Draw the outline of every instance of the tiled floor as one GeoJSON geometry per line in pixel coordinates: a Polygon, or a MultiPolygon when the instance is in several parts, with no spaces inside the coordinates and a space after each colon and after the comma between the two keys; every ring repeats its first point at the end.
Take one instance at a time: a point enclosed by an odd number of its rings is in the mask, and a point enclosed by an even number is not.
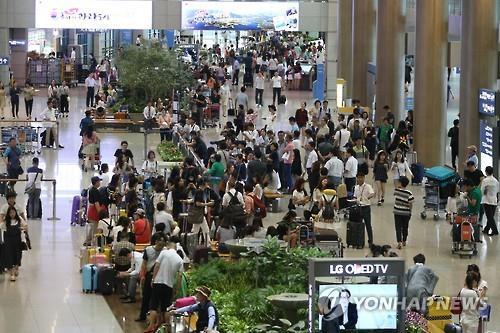
{"type": "MultiPolygon", "coordinates": [[[[77,153],[80,142],[78,127],[84,102],[83,89],[72,91],[70,118],[61,120],[61,143],[66,147],[61,150],[43,150],[40,158],[47,177],[55,177],[57,181],[57,215],[61,220],[54,222],[45,219],[52,214],[52,184],[45,184],[42,196],[44,212],[43,221],[29,221],[33,250],[25,253],[19,281],[13,283],[8,281],[5,274],[0,276],[0,332],[32,333],[61,332],[69,333],[78,332],[122,332],[122,326],[113,315],[103,297],[96,295],[86,295],[81,292],[78,255],[84,229],[80,227],[71,227],[69,221],[72,196],[80,192],[82,186],[88,186],[91,173],[81,173],[78,164],[77,153]]],[[[497,291],[500,287],[497,277],[496,256],[500,248],[497,238],[486,237],[479,248],[479,255],[471,260],[459,258],[451,254],[450,226],[443,221],[421,220],[418,213],[422,210],[422,187],[411,187],[418,198],[411,223],[408,248],[398,252],[409,264],[415,254],[421,252],[426,255],[429,264],[440,277],[436,292],[445,295],[455,295],[462,286],[466,264],[474,262],[480,266],[484,277],[489,283],[489,297],[494,310],[500,308],[500,298],[497,291]]],[[[384,207],[373,207],[372,214],[375,242],[381,244],[395,244],[392,210],[393,196],[389,193],[384,207]]],[[[122,139],[128,140],[138,162],[142,162],[144,147],[142,134],[116,133],[100,133],[103,158],[104,162],[113,162],[112,154],[122,139]]],[[[309,95],[303,92],[286,92],[289,101],[288,110],[294,110],[302,99],[309,95]]],[[[448,123],[452,122],[457,113],[458,97],[449,104],[448,123]]],[[[345,256],[350,257],[363,257],[367,250],[347,250],[345,256]]],[[[500,319],[495,315],[487,330],[496,331],[500,328],[500,319]]],[[[286,129],[288,115],[280,115],[277,127],[286,129]]],[[[44,98],[38,97],[35,104],[35,115],[42,110],[44,98]]],[[[265,224],[271,224],[277,221],[281,214],[269,214],[265,224]]],[[[339,235],[345,235],[345,223],[338,223],[339,235]]],[[[458,78],[452,80],[452,89],[458,93],[458,78]]],[[[159,139],[151,136],[149,146],[153,148],[159,139]]],[[[21,194],[17,201],[24,205],[25,199],[21,194]]],[[[214,130],[207,132],[207,137],[215,137],[214,130]]],[[[269,88],[264,98],[270,102],[269,88]]],[[[121,322],[134,318],[119,318],[121,322]]],[[[17,190],[22,194],[22,184],[17,190]]]]}

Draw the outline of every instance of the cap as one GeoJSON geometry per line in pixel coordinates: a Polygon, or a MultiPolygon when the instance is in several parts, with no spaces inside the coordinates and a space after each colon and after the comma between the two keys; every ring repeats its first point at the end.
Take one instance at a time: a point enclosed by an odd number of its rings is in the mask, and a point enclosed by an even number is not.
{"type": "Polygon", "coordinates": [[[209,298],[211,294],[211,292],[209,288],[205,286],[203,286],[196,288],[195,291],[201,294],[207,298],[209,298]]]}
{"type": "Polygon", "coordinates": [[[136,214],[141,216],[145,216],[145,211],[141,208],[140,208],[136,210],[135,213],[136,214]]]}
{"type": "Polygon", "coordinates": [[[91,182],[93,186],[96,182],[103,180],[101,178],[97,176],[93,176],[91,179],[91,182]]]}

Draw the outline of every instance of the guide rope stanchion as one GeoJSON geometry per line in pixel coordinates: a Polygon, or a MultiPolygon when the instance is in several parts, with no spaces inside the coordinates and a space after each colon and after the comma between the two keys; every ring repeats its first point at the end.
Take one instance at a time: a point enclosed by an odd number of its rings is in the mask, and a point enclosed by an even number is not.
{"type": "Polygon", "coordinates": [[[52,213],[52,217],[47,218],[47,220],[52,221],[58,221],[61,219],[56,216],[56,179],[52,180],[53,190],[53,202],[52,213]]]}

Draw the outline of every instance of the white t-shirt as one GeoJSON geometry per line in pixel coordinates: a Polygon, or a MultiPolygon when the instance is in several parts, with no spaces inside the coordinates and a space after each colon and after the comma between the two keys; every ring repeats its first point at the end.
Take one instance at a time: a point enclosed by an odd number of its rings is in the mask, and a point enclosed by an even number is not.
{"type": "Polygon", "coordinates": [[[347,160],[345,164],[345,168],[344,177],[347,178],[353,178],[357,176],[358,163],[357,159],[352,156],[350,156],[347,160]]]}
{"type": "Polygon", "coordinates": [[[135,251],[133,251],[132,254],[133,254],[131,262],[131,267],[128,271],[128,273],[132,276],[139,276],[140,273],[143,260],[143,253],[135,251]]]}
{"type": "Polygon", "coordinates": [[[292,198],[293,198],[297,200],[304,200],[306,197],[305,192],[303,191],[294,190],[292,194],[292,198]]]}
{"type": "Polygon", "coordinates": [[[235,192],[237,191],[233,188],[224,194],[222,201],[222,206],[227,207],[229,204],[232,198],[232,197],[229,193],[236,197],[241,204],[244,205],[244,200],[243,195],[239,192],[235,192]]]}
{"type": "Polygon", "coordinates": [[[365,183],[362,185],[356,185],[354,191],[354,195],[356,198],[358,203],[362,206],[367,206],[371,205],[371,200],[368,198],[374,194],[374,190],[370,184],[365,183]]]}
{"type": "Polygon", "coordinates": [[[282,88],[282,78],[279,76],[273,76],[272,79],[272,87],[275,88],[282,88]]]}
{"type": "Polygon", "coordinates": [[[108,172],[107,173],[103,173],[102,175],[97,174],[101,179],[101,187],[107,187],[109,184],[112,176],[113,175],[108,172]]]}
{"type": "Polygon", "coordinates": [[[494,205],[496,206],[498,202],[499,183],[497,179],[496,179],[492,176],[487,176],[482,180],[481,185],[482,198],[481,203],[483,204],[494,205]]]}
{"type": "Polygon", "coordinates": [[[146,178],[147,179],[153,176],[158,172],[158,162],[156,161],[151,161],[148,159],[144,161],[141,170],[143,171],[145,179],[146,178]]]}
{"type": "Polygon", "coordinates": [[[394,171],[393,178],[393,179],[397,180],[398,179],[402,176],[404,176],[411,180],[412,176],[412,175],[410,170],[406,161],[404,162],[393,162],[393,164],[392,166],[394,171]]]}
{"type": "Polygon", "coordinates": [[[144,118],[149,119],[151,119],[155,117],[156,115],[156,110],[152,105],[151,107],[147,106],[146,106],[143,111],[144,118]]]}
{"type": "Polygon", "coordinates": [[[272,58],[269,61],[269,70],[277,70],[277,60],[272,58]]]}
{"type": "Polygon", "coordinates": [[[255,88],[263,90],[264,89],[264,85],[265,79],[259,75],[257,75],[255,79],[255,88]]]}
{"type": "Polygon", "coordinates": [[[174,228],[174,221],[173,216],[165,211],[159,211],[154,215],[154,219],[155,225],[161,224],[161,223],[165,224],[166,228],[165,229],[165,233],[172,233],[172,232],[174,228]]]}
{"type": "Polygon", "coordinates": [[[31,187],[31,184],[35,183],[35,188],[37,189],[41,189],[41,182],[43,175],[43,170],[42,172],[35,173],[37,172],[27,172],[27,185],[28,183],[31,187]]]}
{"type": "Polygon", "coordinates": [[[158,272],[154,279],[154,283],[160,284],[164,284],[172,288],[173,288],[176,282],[177,277],[177,273],[183,271],[183,262],[182,258],[178,255],[176,251],[172,249],[164,249],[160,254],[155,263],[159,266],[158,272]]]}
{"type": "Polygon", "coordinates": [[[341,160],[337,157],[332,157],[326,162],[324,167],[329,170],[328,171],[328,176],[333,177],[342,177],[342,176],[344,172],[344,164],[342,160],[341,160]]]}
{"type": "Polygon", "coordinates": [[[69,57],[73,60],[76,60],[76,51],[74,50],[71,51],[71,56],[69,57]]]}
{"type": "MultiPolygon", "coordinates": [[[[463,324],[473,325],[477,325],[479,320],[479,313],[477,309],[469,305],[470,306],[463,306],[463,308],[460,319],[460,323],[463,324]]],[[[478,301],[479,296],[476,291],[468,288],[463,288],[460,292],[460,296],[462,300],[463,304],[474,304],[478,301]]]]}
{"type": "Polygon", "coordinates": [[[318,159],[317,151],[313,150],[309,152],[306,163],[306,167],[307,169],[312,168],[312,166],[318,159]]]}
{"type": "Polygon", "coordinates": [[[342,129],[336,132],[334,137],[335,141],[339,142],[339,150],[343,152],[347,151],[346,150],[346,145],[349,141],[350,137],[350,131],[346,129],[342,129]]]}

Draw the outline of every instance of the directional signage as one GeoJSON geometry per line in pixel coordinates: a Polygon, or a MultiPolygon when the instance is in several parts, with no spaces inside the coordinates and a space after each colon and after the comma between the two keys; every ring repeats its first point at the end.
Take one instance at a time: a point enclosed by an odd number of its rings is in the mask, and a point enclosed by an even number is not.
{"type": "Polygon", "coordinates": [[[497,107],[496,108],[497,96],[497,92],[493,90],[485,89],[479,89],[478,104],[478,109],[479,113],[489,116],[495,116],[497,107]]]}
{"type": "Polygon", "coordinates": [[[6,57],[0,56],[0,65],[9,65],[9,57],[6,57]]]}
{"type": "Polygon", "coordinates": [[[487,166],[494,166],[494,160],[498,158],[496,153],[497,149],[497,144],[495,136],[495,128],[482,119],[480,122],[480,168],[484,173],[487,166]]]}

